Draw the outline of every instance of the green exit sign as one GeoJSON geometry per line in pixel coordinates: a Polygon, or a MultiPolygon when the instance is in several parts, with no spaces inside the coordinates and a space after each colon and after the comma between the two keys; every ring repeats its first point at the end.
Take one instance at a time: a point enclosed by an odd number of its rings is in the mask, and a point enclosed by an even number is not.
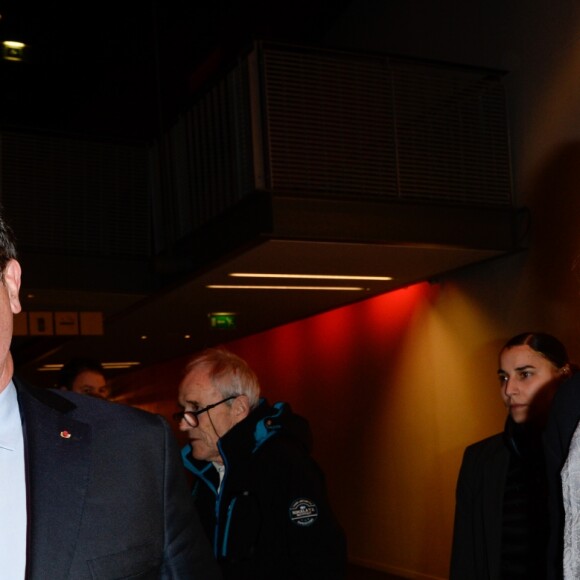
{"type": "Polygon", "coordinates": [[[210,319],[210,324],[212,328],[221,329],[232,329],[236,328],[236,313],[212,313],[208,315],[210,319]]]}

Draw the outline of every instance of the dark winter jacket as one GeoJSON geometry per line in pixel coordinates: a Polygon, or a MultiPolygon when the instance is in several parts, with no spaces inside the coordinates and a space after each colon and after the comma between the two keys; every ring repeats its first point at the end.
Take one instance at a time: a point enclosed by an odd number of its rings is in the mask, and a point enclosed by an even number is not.
{"type": "Polygon", "coordinates": [[[306,421],[292,412],[286,403],[277,403],[271,407],[263,400],[258,407],[220,439],[218,446],[225,465],[225,475],[218,493],[219,475],[211,462],[193,460],[189,444],[182,451],[185,465],[196,477],[193,493],[201,519],[226,579],[294,579],[339,580],[344,577],[346,556],[345,538],[330,508],[322,472],[310,455],[310,431],[306,421]]]}

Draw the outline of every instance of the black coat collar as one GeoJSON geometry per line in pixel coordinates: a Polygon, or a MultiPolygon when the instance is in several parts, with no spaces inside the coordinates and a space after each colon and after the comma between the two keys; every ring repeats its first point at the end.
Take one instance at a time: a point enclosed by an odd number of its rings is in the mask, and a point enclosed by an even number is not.
{"type": "Polygon", "coordinates": [[[62,413],[67,413],[75,409],[76,405],[69,400],[52,390],[34,387],[26,383],[17,377],[13,377],[13,381],[15,385],[18,395],[19,404],[22,405],[22,401],[28,396],[53,409],[62,413]]]}

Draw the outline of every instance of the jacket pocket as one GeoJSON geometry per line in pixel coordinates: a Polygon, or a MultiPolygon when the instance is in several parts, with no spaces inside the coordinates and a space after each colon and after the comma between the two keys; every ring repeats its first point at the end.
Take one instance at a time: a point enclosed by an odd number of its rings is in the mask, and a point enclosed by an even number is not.
{"type": "Polygon", "coordinates": [[[233,562],[247,560],[253,557],[259,539],[262,526],[262,521],[260,505],[257,499],[251,492],[243,491],[234,496],[229,503],[223,531],[221,550],[217,557],[233,562]]]}
{"type": "Polygon", "coordinates": [[[156,556],[154,552],[154,545],[150,543],[144,545],[132,548],[116,553],[96,558],[87,562],[93,580],[157,580],[161,564],[161,558],[156,556]]]}

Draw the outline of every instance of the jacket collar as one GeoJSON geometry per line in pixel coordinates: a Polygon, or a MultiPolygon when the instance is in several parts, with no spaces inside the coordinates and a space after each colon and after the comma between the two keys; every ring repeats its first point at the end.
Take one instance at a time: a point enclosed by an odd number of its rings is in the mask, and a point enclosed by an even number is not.
{"type": "MultiPolygon", "coordinates": [[[[227,468],[232,460],[244,462],[255,446],[255,432],[256,424],[268,417],[271,408],[263,398],[259,404],[248,416],[238,423],[218,440],[218,448],[227,468]]],[[[187,444],[182,449],[181,453],[184,467],[206,483],[216,494],[218,485],[212,481],[212,463],[207,461],[193,458],[191,454],[192,450],[191,444],[187,444]]]]}
{"type": "Polygon", "coordinates": [[[13,381],[16,387],[19,397],[19,403],[21,404],[22,398],[26,399],[29,397],[43,404],[52,409],[61,413],[66,413],[75,409],[76,405],[69,400],[52,390],[46,389],[42,389],[28,385],[17,377],[13,377],[13,381]]]}

